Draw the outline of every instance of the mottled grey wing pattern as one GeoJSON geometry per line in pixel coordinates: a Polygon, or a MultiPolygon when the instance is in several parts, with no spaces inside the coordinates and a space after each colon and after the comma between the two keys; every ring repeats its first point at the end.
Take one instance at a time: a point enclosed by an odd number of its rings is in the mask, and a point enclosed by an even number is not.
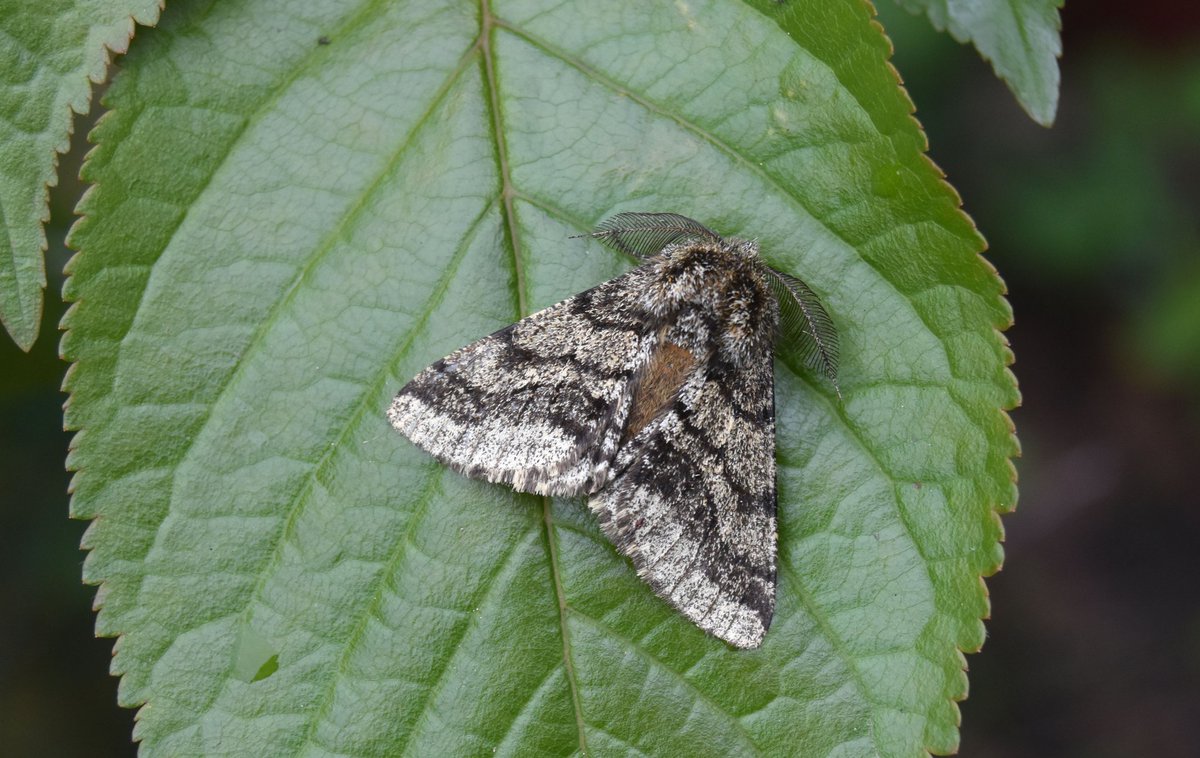
{"type": "Polygon", "coordinates": [[[639,268],[547,308],[437,361],[400,390],[387,413],[392,425],[422,449],[465,476],[510,484],[518,491],[554,495],[589,494],[605,484],[629,412],[634,383],[658,341],[659,319],[644,311],[638,300],[647,272],[639,268]]]}
{"type": "Polygon", "coordinates": [[[606,534],[657,593],[703,629],[741,648],[758,647],[772,619],[775,602],[776,566],[776,508],[774,442],[774,397],[772,355],[768,352],[738,367],[714,354],[686,380],[670,409],[621,446],[611,483],[588,500],[606,534]]]}
{"type": "Polygon", "coordinates": [[[815,293],[802,281],[764,265],[753,240],[725,239],[693,220],[676,214],[623,212],[601,223],[591,237],[646,261],[642,267],[529,317],[434,363],[401,390],[388,412],[392,425],[441,462],[468,476],[508,484],[520,491],[552,495],[587,495],[603,531],[654,591],[704,630],[740,648],[761,645],[774,613],[776,586],[776,491],[775,487],[773,349],[781,328],[803,362],[822,371],[837,387],[838,333],[815,293]]]}

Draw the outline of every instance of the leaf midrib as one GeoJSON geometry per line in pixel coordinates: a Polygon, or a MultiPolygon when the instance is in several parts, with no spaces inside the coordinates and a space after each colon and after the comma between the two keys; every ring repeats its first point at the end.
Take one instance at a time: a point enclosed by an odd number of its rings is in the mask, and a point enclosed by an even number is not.
{"type": "MultiPolygon", "coordinates": [[[[515,192],[508,159],[503,116],[492,44],[494,30],[499,21],[491,12],[490,0],[480,0],[481,25],[479,47],[484,60],[488,106],[491,110],[497,160],[500,174],[502,207],[510,241],[517,299],[518,319],[529,315],[528,299],[522,262],[520,238],[514,205],[515,192]]],[[[551,498],[542,496],[543,521],[548,550],[548,559],[557,602],[558,619],[562,643],[564,672],[569,686],[580,751],[586,756],[589,752],[586,740],[586,727],[572,653],[569,628],[566,616],[568,607],[560,570],[557,537],[553,519],[551,498]]]]}

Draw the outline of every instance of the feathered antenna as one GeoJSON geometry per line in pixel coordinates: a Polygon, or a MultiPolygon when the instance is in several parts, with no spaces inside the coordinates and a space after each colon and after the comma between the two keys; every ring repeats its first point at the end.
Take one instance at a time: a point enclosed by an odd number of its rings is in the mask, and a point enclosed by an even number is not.
{"type": "Polygon", "coordinates": [[[807,284],[800,279],[765,265],[768,280],[779,304],[781,333],[785,347],[791,348],[805,365],[824,374],[831,381],[840,401],[842,396],[837,381],[839,357],[839,337],[833,322],[817,296],[807,284]]]}
{"type": "Polygon", "coordinates": [[[673,213],[622,212],[601,222],[592,233],[575,237],[589,236],[614,249],[640,259],[645,259],[659,253],[668,245],[681,239],[702,237],[718,242],[722,241],[720,236],[695,220],[673,213]]]}

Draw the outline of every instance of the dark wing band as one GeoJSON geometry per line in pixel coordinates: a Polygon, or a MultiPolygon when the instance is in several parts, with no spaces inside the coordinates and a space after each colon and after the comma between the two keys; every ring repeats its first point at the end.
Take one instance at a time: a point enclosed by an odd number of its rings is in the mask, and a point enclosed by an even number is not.
{"type": "Polygon", "coordinates": [[[736,368],[714,356],[699,366],[682,387],[672,407],[623,445],[617,457],[613,481],[588,501],[606,535],[632,562],[654,591],[706,631],[741,648],[759,646],[774,613],[776,574],[776,519],[772,358],[769,354],[736,368]]]}
{"type": "Polygon", "coordinates": [[[507,483],[519,491],[553,495],[589,494],[605,484],[630,409],[634,383],[659,340],[657,320],[642,310],[638,298],[647,272],[637,269],[525,318],[434,363],[399,391],[387,414],[394,427],[435,458],[469,477],[507,483]]]}

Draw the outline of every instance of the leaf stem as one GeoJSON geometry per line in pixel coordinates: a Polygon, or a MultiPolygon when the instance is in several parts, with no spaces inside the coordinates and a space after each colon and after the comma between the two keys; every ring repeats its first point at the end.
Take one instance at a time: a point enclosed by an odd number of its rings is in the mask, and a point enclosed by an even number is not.
{"type": "Polygon", "coordinates": [[[551,569],[558,603],[559,615],[563,644],[563,655],[566,676],[570,688],[579,738],[580,751],[584,756],[589,755],[585,733],[585,725],[571,653],[570,637],[567,621],[568,608],[559,570],[559,562],[552,511],[552,501],[550,497],[543,497],[543,516],[549,548],[551,569]]]}
{"type": "Polygon", "coordinates": [[[478,44],[484,64],[488,96],[495,134],[496,154],[501,182],[500,191],[505,225],[508,229],[510,244],[513,254],[516,280],[517,306],[520,318],[529,314],[525,294],[521,249],[517,231],[514,204],[515,189],[512,184],[504,132],[495,62],[491,47],[493,30],[498,24],[490,9],[490,0],[480,0],[481,29],[478,44]]]}
{"type": "MultiPolygon", "coordinates": [[[[491,48],[493,30],[498,24],[490,9],[490,0],[480,0],[481,29],[478,44],[483,61],[495,135],[497,158],[501,180],[501,194],[504,222],[508,230],[513,257],[518,311],[521,318],[530,312],[526,300],[521,250],[514,208],[515,189],[512,183],[505,140],[495,63],[491,48]]],[[[581,703],[571,653],[570,637],[567,622],[567,604],[560,573],[551,498],[542,497],[543,519],[548,547],[551,572],[557,600],[563,651],[564,670],[571,694],[578,734],[580,751],[585,756],[589,754],[581,703]]]]}

